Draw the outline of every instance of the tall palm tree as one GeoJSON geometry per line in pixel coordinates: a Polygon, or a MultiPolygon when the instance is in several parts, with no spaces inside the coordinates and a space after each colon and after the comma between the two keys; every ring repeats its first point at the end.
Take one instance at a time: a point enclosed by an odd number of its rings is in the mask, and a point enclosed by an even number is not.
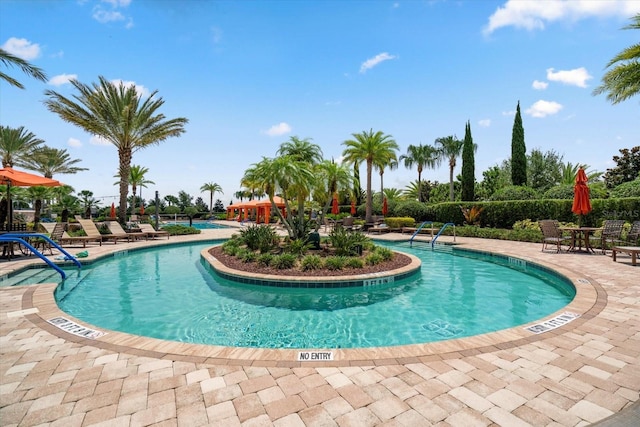
{"type": "Polygon", "coordinates": [[[89,170],[85,168],[73,166],[82,160],[78,159],[71,159],[69,154],[66,149],[58,149],[46,146],[36,148],[32,151],[29,157],[25,158],[17,159],[15,163],[19,166],[39,173],[48,178],[52,178],[54,174],[74,174],[80,171],[89,170]]]}
{"type": "Polygon", "coordinates": [[[79,93],[71,99],[51,90],[45,90],[45,96],[49,97],[43,102],[50,111],[56,113],[65,121],[76,125],[88,132],[105,139],[117,148],[119,160],[120,200],[118,215],[119,221],[125,223],[129,180],[132,156],[135,151],[157,144],[171,137],[178,137],[186,131],[184,127],[189,121],[185,118],[167,119],[158,111],[165,101],[161,98],[154,99],[158,91],[153,91],[148,98],[142,99],[134,86],[122,83],[116,84],[110,82],[101,76],[98,84],[87,85],[71,79],[71,83],[79,93]]]}
{"type": "MultiPolygon", "coordinates": [[[[640,93],[640,43],[636,43],[620,52],[607,64],[607,68],[612,67],[602,78],[602,84],[593,91],[593,95],[598,95],[603,93],[607,93],[607,98],[612,104],[616,104],[640,93]]],[[[632,17],[632,23],[622,29],[640,29],[640,13],[632,17]]]]}
{"type": "MultiPolygon", "coordinates": [[[[148,184],[156,184],[153,181],[147,180],[145,176],[149,169],[145,167],[138,165],[131,165],[130,169],[129,178],[129,184],[131,185],[133,197],[131,202],[132,206],[132,214],[136,207],[137,201],[136,196],[138,187],[142,188],[146,188],[148,184]]],[[[113,176],[116,178],[120,178],[119,173],[113,176]]],[[[122,181],[120,180],[113,184],[117,185],[122,181]]]]}
{"type": "Polygon", "coordinates": [[[353,178],[350,166],[345,163],[339,164],[333,160],[325,160],[320,163],[317,168],[318,184],[318,191],[315,199],[324,201],[324,205],[318,218],[317,225],[318,229],[322,221],[325,213],[329,211],[330,206],[333,199],[332,195],[342,190],[350,190],[353,183],[353,178]]]}
{"type": "Polygon", "coordinates": [[[396,152],[399,148],[397,144],[391,135],[386,135],[380,131],[374,133],[372,129],[356,134],[352,134],[354,139],[342,142],[346,147],[342,154],[345,162],[358,164],[366,162],[367,176],[365,211],[365,219],[368,223],[372,222],[372,207],[373,203],[372,196],[372,172],[374,165],[387,164],[396,158],[396,152]]]}
{"type": "Polygon", "coordinates": [[[208,191],[210,194],[210,215],[212,214],[213,210],[213,197],[216,192],[223,194],[222,188],[219,184],[211,182],[203,184],[200,188],[200,191],[204,192],[208,191]]]}
{"type": "Polygon", "coordinates": [[[464,141],[458,139],[454,136],[446,136],[448,137],[437,138],[435,143],[440,145],[437,148],[440,154],[439,159],[447,159],[449,168],[449,195],[450,201],[454,202],[454,186],[453,175],[456,164],[457,158],[461,156],[464,141]]]}
{"type": "Polygon", "coordinates": [[[23,159],[27,159],[35,149],[45,142],[38,138],[32,133],[28,131],[23,127],[15,128],[11,128],[7,126],[0,126],[0,154],[2,158],[2,164],[3,168],[12,167],[18,162],[23,159]]]}
{"type": "Polygon", "coordinates": [[[379,171],[380,177],[380,183],[381,187],[380,196],[380,203],[382,204],[384,200],[385,195],[384,192],[384,183],[383,179],[385,168],[386,167],[388,167],[390,171],[398,168],[398,160],[396,159],[392,159],[394,160],[390,160],[387,164],[384,164],[376,165],[379,171]]]}
{"type": "Polygon", "coordinates": [[[417,167],[418,177],[418,186],[417,193],[419,202],[422,202],[421,179],[421,175],[425,167],[434,169],[438,162],[438,150],[434,147],[430,145],[424,145],[420,144],[418,145],[409,145],[407,148],[407,153],[400,156],[399,161],[404,161],[404,166],[409,169],[415,165],[417,167]]]}
{"type": "Polygon", "coordinates": [[[319,145],[312,143],[310,138],[301,139],[296,136],[292,136],[289,141],[283,142],[280,146],[277,152],[278,155],[288,155],[294,160],[304,162],[311,164],[318,164],[323,160],[322,155],[322,151],[319,145]]]}
{"type": "MultiPolygon", "coordinates": [[[[0,48],[0,61],[5,67],[10,66],[14,66],[18,67],[26,74],[40,81],[46,82],[47,78],[46,74],[39,68],[32,65],[28,62],[0,48]]],[[[1,71],[0,72],[0,79],[4,80],[12,86],[24,89],[24,86],[19,82],[1,71]]]]}
{"type": "Polygon", "coordinates": [[[34,226],[33,230],[38,232],[38,226],[40,219],[43,205],[43,201],[50,197],[51,192],[50,188],[42,186],[33,186],[26,189],[27,196],[34,201],[34,226]]]}

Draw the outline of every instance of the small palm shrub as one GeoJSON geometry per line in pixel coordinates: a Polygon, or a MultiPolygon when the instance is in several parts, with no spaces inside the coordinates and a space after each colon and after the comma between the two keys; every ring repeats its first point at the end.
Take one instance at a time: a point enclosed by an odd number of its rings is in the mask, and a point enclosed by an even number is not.
{"type": "Polygon", "coordinates": [[[375,253],[379,255],[381,257],[382,261],[387,261],[392,259],[394,255],[393,251],[391,249],[384,247],[376,247],[375,253]]]}
{"type": "Polygon", "coordinates": [[[253,262],[257,259],[257,254],[253,251],[246,248],[240,248],[236,254],[236,257],[240,259],[242,262],[247,263],[253,262]]]}
{"type": "Polygon", "coordinates": [[[324,264],[325,268],[329,269],[330,270],[342,270],[346,264],[348,258],[343,256],[332,256],[325,258],[324,264]]]}
{"type": "Polygon", "coordinates": [[[288,254],[284,253],[286,254],[282,254],[274,256],[271,262],[272,267],[279,269],[289,269],[293,268],[296,264],[297,258],[294,254],[288,254]]]}
{"type": "Polygon", "coordinates": [[[222,252],[227,255],[234,256],[238,253],[238,251],[240,248],[240,242],[236,239],[232,239],[223,243],[221,249],[222,247],[222,252]]]}
{"type": "Polygon", "coordinates": [[[356,269],[363,268],[364,266],[364,262],[361,258],[357,257],[347,257],[345,265],[345,267],[350,268],[356,269]]]}
{"type": "Polygon", "coordinates": [[[278,246],[280,240],[275,230],[271,227],[267,225],[251,225],[240,230],[240,238],[247,247],[252,250],[258,250],[262,253],[270,252],[278,246]]]}
{"type": "Polygon", "coordinates": [[[365,258],[365,263],[368,265],[376,265],[382,262],[383,260],[382,256],[376,251],[376,252],[369,253],[365,258]]]}
{"type": "Polygon", "coordinates": [[[316,270],[321,269],[323,265],[323,261],[321,257],[317,255],[308,255],[301,259],[300,265],[302,270],[305,271],[316,270]]]}
{"type": "Polygon", "coordinates": [[[284,252],[292,254],[298,257],[304,255],[313,245],[309,242],[303,239],[298,239],[294,240],[286,240],[284,247],[284,252]]]}
{"type": "Polygon", "coordinates": [[[268,267],[272,262],[274,257],[275,256],[269,253],[262,253],[264,254],[259,254],[256,259],[257,264],[264,267],[268,267]]]}
{"type": "Polygon", "coordinates": [[[348,256],[356,254],[355,247],[359,245],[364,247],[365,244],[371,240],[362,233],[358,231],[348,231],[341,227],[337,227],[329,234],[329,241],[331,245],[335,250],[337,256],[348,256]]]}

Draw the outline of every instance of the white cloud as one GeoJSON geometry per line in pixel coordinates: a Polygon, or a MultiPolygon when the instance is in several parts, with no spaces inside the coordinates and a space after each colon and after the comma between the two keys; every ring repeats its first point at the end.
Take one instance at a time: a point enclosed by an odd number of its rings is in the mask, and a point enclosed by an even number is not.
{"type": "Polygon", "coordinates": [[[484,127],[489,127],[491,124],[491,120],[489,119],[483,119],[478,121],[479,126],[484,127]]]}
{"type": "Polygon", "coordinates": [[[532,87],[537,90],[545,90],[548,86],[548,84],[549,83],[536,80],[534,80],[533,84],[532,82],[532,87]]]}
{"type": "Polygon", "coordinates": [[[212,41],[214,44],[218,44],[221,42],[223,33],[222,29],[218,27],[212,27],[210,30],[212,41]]]}
{"type": "Polygon", "coordinates": [[[505,4],[497,9],[489,18],[489,23],[483,28],[483,34],[488,35],[499,28],[511,26],[521,29],[532,30],[543,30],[546,24],[561,20],[575,21],[589,17],[600,17],[617,16],[626,18],[640,12],[640,3],[636,0],[609,0],[605,1],[583,0],[548,0],[544,1],[534,0],[508,0],[505,4]]]}
{"type": "Polygon", "coordinates": [[[267,130],[262,133],[264,133],[270,136],[278,136],[286,134],[291,132],[292,129],[290,125],[284,122],[272,126],[267,130]]]}
{"type": "Polygon", "coordinates": [[[9,53],[22,59],[28,61],[32,60],[39,57],[41,52],[40,46],[25,39],[19,38],[11,37],[2,45],[2,49],[9,53]]]}
{"type": "Polygon", "coordinates": [[[137,93],[139,97],[147,97],[149,96],[151,92],[145,87],[141,85],[139,85],[132,81],[124,81],[117,79],[113,80],[111,80],[111,83],[117,85],[123,84],[126,87],[134,86],[137,93]]]}
{"type": "Polygon", "coordinates": [[[52,77],[48,82],[48,84],[59,87],[60,86],[64,84],[68,84],[71,80],[77,80],[77,75],[75,74],[68,75],[66,74],[62,74],[52,77]]]}
{"type": "Polygon", "coordinates": [[[380,63],[389,60],[395,59],[397,57],[384,52],[379,54],[372,58],[368,59],[364,62],[362,64],[360,68],[360,73],[364,73],[368,70],[376,66],[380,63]]]}
{"type": "Polygon", "coordinates": [[[68,142],[67,140],[67,145],[69,145],[71,147],[82,147],[82,145],[83,145],[81,141],[75,138],[69,138],[68,142]]]}
{"type": "Polygon", "coordinates": [[[570,85],[573,85],[584,88],[587,87],[586,81],[592,78],[584,67],[581,67],[576,69],[570,70],[560,70],[555,72],[553,68],[547,69],[547,79],[551,81],[555,81],[570,85]]]}
{"type": "Polygon", "coordinates": [[[111,145],[111,143],[104,138],[100,136],[96,135],[93,135],[90,139],[90,144],[94,145],[105,146],[111,145]]]}
{"type": "Polygon", "coordinates": [[[121,13],[117,11],[107,11],[99,7],[94,9],[92,17],[96,20],[101,23],[105,23],[112,22],[121,21],[125,20],[125,16],[121,13]]]}
{"type": "Polygon", "coordinates": [[[533,104],[530,108],[526,110],[526,113],[532,116],[532,117],[541,118],[558,113],[563,107],[562,105],[554,101],[539,100],[533,104]]]}

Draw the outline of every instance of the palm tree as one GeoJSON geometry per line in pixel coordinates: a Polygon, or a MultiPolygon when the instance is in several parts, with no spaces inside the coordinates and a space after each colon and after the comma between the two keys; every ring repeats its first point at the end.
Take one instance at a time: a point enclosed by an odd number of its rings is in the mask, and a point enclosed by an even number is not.
{"type": "MultiPolygon", "coordinates": [[[[607,64],[607,68],[612,67],[602,78],[603,83],[592,92],[595,96],[603,93],[607,93],[607,98],[612,104],[616,104],[640,93],[640,42],[625,49],[619,53],[607,64]]],[[[622,29],[640,29],[640,13],[632,17],[632,23],[622,29]]]]}
{"type": "Polygon", "coordinates": [[[49,188],[42,186],[35,186],[29,187],[26,191],[27,195],[30,199],[34,201],[34,225],[33,230],[37,232],[38,230],[38,225],[40,220],[41,212],[43,205],[43,201],[49,197],[51,192],[49,188]]]}
{"type": "Polygon", "coordinates": [[[97,207],[99,203],[93,196],[94,193],[88,190],[83,190],[78,193],[84,207],[84,214],[85,218],[91,218],[91,210],[93,206],[97,207]]]}
{"type": "Polygon", "coordinates": [[[418,186],[417,193],[419,202],[422,202],[421,179],[421,175],[425,167],[430,168],[434,168],[438,162],[438,150],[434,147],[430,145],[424,145],[420,144],[416,146],[410,144],[407,148],[407,154],[400,156],[399,161],[404,161],[405,167],[409,169],[416,165],[418,174],[418,186]]]}
{"type": "MultiPolygon", "coordinates": [[[[146,188],[146,184],[155,184],[155,182],[146,179],[144,175],[148,172],[148,168],[138,165],[131,165],[130,170],[129,178],[129,182],[132,188],[132,192],[133,196],[131,200],[132,208],[132,212],[134,212],[137,202],[136,196],[138,187],[142,188],[146,188]]],[[[119,173],[113,176],[116,178],[120,178],[119,173]]],[[[120,183],[120,180],[113,184],[116,185],[120,183]]]]}
{"type": "Polygon", "coordinates": [[[162,98],[154,99],[158,91],[153,91],[148,98],[143,100],[132,85],[126,86],[122,82],[117,85],[108,81],[101,75],[99,84],[87,85],[71,79],[71,83],[80,94],[71,99],[51,90],[46,90],[44,95],[49,98],[43,102],[49,110],[57,114],[65,121],[76,125],[88,132],[105,139],[117,148],[119,160],[120,192],[120,200],[118,215],[119,221],[125,223],[128,189],[132,155],[137,150],[158,144],[166,139],[179,136],[185,132],[184,126],[189,122],[186,118],[167,119],[158,110],[165,103],[162,98]]]}
{"type": "Polygon", "coordinates": [[[74,174],[80,171],[89,170],[86,168],[78,167],[74,165],[82,160],[78,159],[70,159],[70,156],[66,149],[58,149],[46,146],[35,148],[27,158],[16,159],[16,165],[41,173],[45,177],[52,178],[54,174],[74,174]]]}
{"type": "Polygon", "coordinates": [[[288,155],[294,160],[304,162],[311,164],[317,164],[323,161],[321,147],[320,146],[311,142],[310,138],[301,139],[296,136],[292,136],[289,141],[287,141],[281,144],[277,152],[278,155],[288,155]]]}
{"type": "Polygon", "coordinates": [[[372,129],[369,131],[364,131],[358,134],[352,134],[354,140],[347,140],[342,143],[346,146],[342,154],[345,162],[359,164],[365,161],[367,170],[367,180],[365,210],[365,219],[367,223],[372,223],[372,207],[373,203],[372,196],[372,172],[374,165],[387,164],[396,159],[396,152],[399,148],[397,144],[391,135],[385,135],[381,130],[374,133],[372,129]]]}
{"type": "Polygon", "coordinates": [[[384,180],[383,182],[384,171],[385,167],[388,167],[390,171],[398,168],[398,162],[395,158],[386,164],[384,164],[376,165],[379,171],[380,177],[381,192],[380,193],[380,203],[382,204],[384,200],[385,195],[384,194],[384,180]]]}
{"type": "Polygon", "coordinates": [[[353,178],[350,166],[345,163],[339,164],[332,160],[323,160],[318,166],[318,190],[317,195],[314,199],[324,201],[324,205],[321,210],[321,214],[317,219],[317,229],[322,223],[325,213],[329,211],[330,206],[333,199],[332,195],[342,190],[350,190],[353,183],[353,178]]]}
{"type": "Polygon", "coordinates": [[[3,168],[12,167],[18,162],[23,159],[27,159],[35,149],[45,142],[44,141],[22,127],[16,128],[11,128],[7,126],[0,126],[0,154],[2,157],[2,164],[3,168]]]}
{"type": "Polygon", "coordinates": [[[444,158],[448,159],[449,167],[449,185],[450,189],[449,194],[450,201],[454,202],[454,187],[453,174],[457,158],[461,156],[464,141],[458,139],[454,136],[446,136],[448,137],[437,138],[435,143],[441,145],[437,148],[440,154],[438,157],[440,160],[444,158]]]}
{"type": "Polygon", "coordinates": [[[222,190],[222,188],[219,184],[211,182],[203,184],[200,188],[200,191],[204,192],[208,191],[210,194],[210,215],[212,214],[213,210],[213,197],[216,192],[221,192],[219,193],[224,194],[222,190]]]}
{"type": "MultiPolygon", "coordinates": [[[[46,82],[47,78],[46,74],[39,68],[32,65],[28,62],[20,58],[15,56],[0,48],[0,62],[5,66],[15,66],[20,68],[26,74],[40,81],[46,82]]],[[[19,82],[1,71],[0,72],[0,79],[4,80],[13,86],[22,89],[25,87],[19,82]]]]}

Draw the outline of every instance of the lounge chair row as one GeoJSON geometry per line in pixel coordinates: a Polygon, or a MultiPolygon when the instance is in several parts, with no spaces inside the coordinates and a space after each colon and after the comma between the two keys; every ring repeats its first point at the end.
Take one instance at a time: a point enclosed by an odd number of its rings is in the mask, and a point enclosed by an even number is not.
{"type": "Polygon", "coordinates": [[[95,223],[91,220],[78,218],[77,220],[87,236],[71,236],[66,233],[67,223],[42,223],[42,225],[50,236],[51,240],[61,245],[76,245],[81,244],[85,248],[87,243],[96,242],[100,245],[104,242],[113,242],[115,245],[119,241],[125,240],[129,242],[139,239],[146,239],[166,236],[169,239],[169,232],[162,230],[155,230],[151,224],[139,224],[141,232],[133,232],[129,233],[124,230],[117,221],[107,221],[106,224],[110,231],[110,234],[101,234],[95,223]]]}

